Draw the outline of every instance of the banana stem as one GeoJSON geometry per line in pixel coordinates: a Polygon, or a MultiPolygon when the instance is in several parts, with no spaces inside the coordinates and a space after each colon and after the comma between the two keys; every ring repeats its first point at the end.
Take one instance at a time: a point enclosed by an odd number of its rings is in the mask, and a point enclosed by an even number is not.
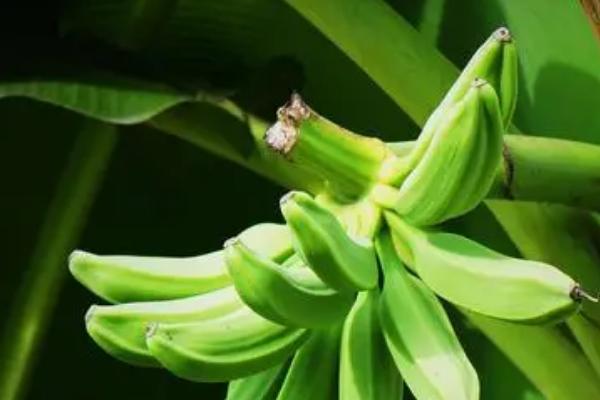
{"type": "Polygon", "coordinates": [[[371,137],[362,136],[349,131],[324,118],[313,111],[301,98],[298,94],[294,93],[288,103],[277,111],[278,121],[268,129],[265,135],[267,146],[284,157],[289,161],[305,167],[323,178],[328,183],[328,190],[343,197],[357,198],[362,195],[375,183],[383,162],[391,153],[381,140],[371,137]]]}
{"type": "Polygon", "coordinates": [[[67,257],[78,238],[83,227],[95,193],[101,182],[102,176],[116,142],[117,135],[114,127],[90,120],[85,120],[75,146],[51,203],[30,261],[6,322],[0,347],[0,399],[12,400],[24,397],[26,381],[31,370],[38,346],[44,334],[44,329],[52,314],[62,283],[67,271],[65,265],[67,257]]]}
{"type": "MultiPolygon", "coordinates": [[[[503,163],[498,170],[494,184],[487,196],[488,199],[505,199],[557,203],[592,210],[600,210],[600,146],[585,143],[552,138],[517,135],[504,135],[504,144],[503,163]]],[[[387,144],[400,157],[409,153],[415,142],[399,142],[387,144]]]]}
{"type": "Polygon", "coordinates": [[[578,142],[558,139],[515,135],[506,135],[505,140],[504,163],[502,174],[502,181],[488,197],[497,197],[513,199],[560,203],[580,208],[595,210],[600,210],[600,146],[578,142]]]}

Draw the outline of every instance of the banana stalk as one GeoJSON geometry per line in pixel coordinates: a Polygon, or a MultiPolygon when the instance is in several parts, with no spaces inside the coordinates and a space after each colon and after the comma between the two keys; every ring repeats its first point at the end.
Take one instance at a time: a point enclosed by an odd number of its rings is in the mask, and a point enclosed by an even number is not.
{"type": "Polygon", "coordinates": [[[376,180],[382,164],[386,158],[393,155],[381,140],[371,137],[360,136],[343,128],[324,118],[308,107],[298,94],[294,93],[287,104],[280,108],[277,113],[278,121],[265,132],[265,141],[268,147],[279,153],[292,163],[298,164],[321,177],[325,181],[329,191],[350,199],[360,197],[376,180]]]}

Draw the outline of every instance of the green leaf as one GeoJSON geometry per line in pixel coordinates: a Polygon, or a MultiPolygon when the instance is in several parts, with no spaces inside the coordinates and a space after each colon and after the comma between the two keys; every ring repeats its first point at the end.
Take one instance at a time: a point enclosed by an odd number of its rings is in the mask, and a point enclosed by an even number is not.
{"type": "Polygon", "coordinates": [[[71,251],[83,228],[95,194],[102,180],[103,174],[115,144],[117,136],[114,128],[95,121],[87,120],[82,122],[78,139],[58,185],[55,195],[49,207],[27,269],[6,320],[0,343],[0,399],[14,399],[23,394],[29,373],[32,369],[36,354],[48,322],[53,312],[63,280],[67,273],[65,266],[67,256],[71,251]]]}
{"type": "Polygon", "coordinates": [[[407,22],[383,1],[341,0],[322,1],[318,0],[285,0],[289,4],[318,28],[356,63],[418,124],[422,125],[451,85],[458,72],[455,67],[438,52],[407,22]]]}
{"type": "MultiPolygon", "coordinates": [[[[212,1],[178,0],[157,22],[142,1],[88,0],[83,2],[76,2],[62,18],[63,26],[70,34],[79,38],[97,37],[102,43],[129,50],[116,54],[158,73],[161,79],[191,90],[204,89],[227,88],[237,103],[249,111],[269,120],[274,119],[276,109],[288,99],[292,90],[298,90],[313,108],[327,110],[326,117],[334,121],[343,121],[345,127],[357,132],[375,132],[389,139],[399,131],[415,131],[414,124],[394,103],[361,69],[284,2],[269,0],[226,0],[212,1]],[[132,25],[139,26],[151,25],[156,28],[148,28],[151,39],[140,45],[130,45],[128,37],[132,25]]],[[[167,0],[161,2],[174,3],[167,0]]]]}
{"type": "Polygon", "coordinates": [[[469,312],[465,312],[472,324],[479,329],[514,363],[519,366],[523,372],[538,388],[547,399],[593,399],[600,398],[600,388],[597,384],[598,378],[585,356],[562,333],[558,327],[525,326],[489,318],[469,312]]]}
{"type": "Polygon", "coordinates": [[[161,84],[121,76],[105,71],[84,67],[53,66],[49,60],[38,60],[45,70],[30,70],[20,71],[18,75],[0,80],[0,97],[26,97],[59,106],[105,122],[120,124],[132,124],[142,122],[181,102],[190,100],[190,97],[161,84]]]}

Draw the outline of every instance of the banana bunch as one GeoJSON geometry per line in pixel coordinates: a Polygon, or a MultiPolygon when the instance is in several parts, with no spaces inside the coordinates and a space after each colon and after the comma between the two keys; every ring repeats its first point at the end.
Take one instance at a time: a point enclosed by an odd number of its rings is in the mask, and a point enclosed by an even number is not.
{"type": "Polygon", "coordinates": [[[315,114],[296,94],[278,113],[278,121],[265,133],[266,144],[286,159],[323,177],[323,193],[289,192],[279,203],[285,224],[261,223],[247,229],[225,242],[223,249],[200,256],[181,258],[125,256],[101,256],[79,251],[72,253],[68,264],[74,278],[111,305],[92,305],[85,316],[86,329],[93,340],[111,356],[133,365],[164,368],[181,378],[201,382],[229,382],[227,400],[307,399],[377,400],[402,398],[405,385],[418,400],[478,400],[480,389],[478,377],[458,339],[440,298],[463,310],[503,320],[530,324],[558,322],[577,313],[584,298],[593,300],[574,280],[552,265],[507,257],[466,238],[438,231],[435,225],[469,211],[484,199],[501,160],[502,138],[514,110],[516,94],[516,62],[514,44],[507,29],[499,29],[483,44],[430,118],[413,149],[396,151],[379,140],[356,135],[315,114]]]}

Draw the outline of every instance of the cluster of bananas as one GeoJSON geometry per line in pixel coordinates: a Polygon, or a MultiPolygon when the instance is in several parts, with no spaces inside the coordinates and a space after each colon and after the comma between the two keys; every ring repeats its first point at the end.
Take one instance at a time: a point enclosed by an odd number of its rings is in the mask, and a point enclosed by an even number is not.
{"type": "Polygon", "coordinates": [[[415,146],[393,148],[376,139],[356,135],[315,114],[296,94],[278,113],[278,121],[265,133],[266,144],[296,165],[321,176],[324,183],[322,192],[310,194],[294,191],[283,197],[279,205],[286,224],[264,223],[249,228],[226,242],[222,250],[190,258],[170,258],[96,255],[76,250],[69,259],[70,271],[84,286],[114,305],[91,306],[86,316],[86,329],[95,342],[112,356],[133,365],[162,367],[183,378],[203,382],[230,381],[227,399],[323,399],[364,400],[401,398],[405,383],[417,399],[478,399],[479,380],[461,345],[438,296],[462,309],[500,319],[529,323],[559,321],[576,312],[585,293],[573,279],[548,264],[507,257],[461,236],[438,231],[432,226],[470,211],[485,197],[500,165],[504,134],[515,106],[517,74],[515,46],[507,29],[501,27],[482,45],[427,122],[415,146]]]}

